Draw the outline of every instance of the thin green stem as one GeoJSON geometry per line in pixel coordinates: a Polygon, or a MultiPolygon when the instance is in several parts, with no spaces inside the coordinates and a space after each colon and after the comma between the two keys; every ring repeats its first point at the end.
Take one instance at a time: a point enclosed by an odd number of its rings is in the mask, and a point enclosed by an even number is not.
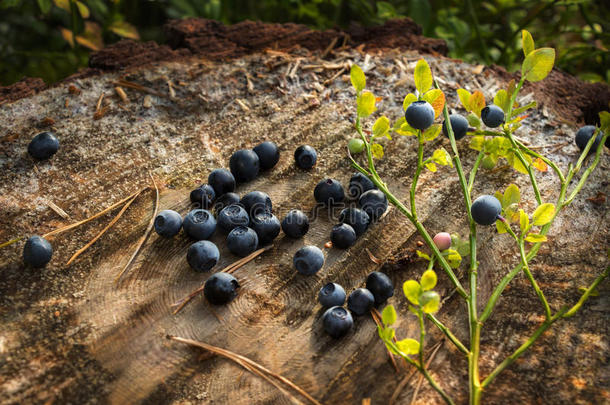
{"type": "Polygon", "coordinates": [[[541,302],[544,308],[546,319],[551,319],[551,311],[550,306],[543,292],[539,286],[529,268],[528,260],[526,255],[524,246],[524,242],[521,237],[518,242],[521,260],[523,264],[523,269],[525,273],[533,287],[541,302]]]}
{"type": "Polygon", "coordinates": [[[481,162],[485,154],[483,150],[481,150],[478,155],[476,159],[473,167],[470,172],[469,177],[467,191],[469,195],[471,195],[474,184],[475,177],[481,162]]]}
{"type": "Polygon", "coordinates": [[[419,359],[420,365],[422,369],[425,369],[424,355],[425,341],[425,334],[426,336],[424,321],[423,313],[421,309],[422,308],[418,309],[418,314],[417,316],[419,321],[420,331],[420,342],[419,359]]]}
{"type": "Polygon", "coordinates": [[[427,318],[440,330],[444,333],[451,342],[463,353],[467,355],[470,354],[468,350],[458,338],[437,318],[432,314],[427,314],[427,318]]]}
{"type": "Polygon", "coordinates": [[[565,178],[563,174],[556,164],[547,158],[542,155],[535,152],[526,147],[523,143],[516,139],[515,140],[519,148],[526,153],[537,158],[539,158],[554,170],[557,175],[562,183],[565,182],[565,178]]]}
{"type": "Polygon", "coordinates": [[[422,131],[418,131],[418,142],[417,163],[417,167],[413,179],[410,191],[410,196],[411,214],[414,219],[417,220],[416,206],[415,201],[415,197],[416,189],[419,177],[422,170],[424,166],[423,160],[424,142],[422,131]]]}
{"type": "MultiPolygon", "coordinates": [[[[605,141],[610,134],[605,134],[602,138],[596,152],[595,157],[593,161],[590,166],[586,169],[578,183],[564,204],[569,205],[580,191],[584,185],[588,177],[592,172],[595,168],[599,162],[602,150],[603,150],[605,141]]],[[[596,137],[597,131],[588,144],[591,144],[596,137]]],[[[583,153],[588,153],[585,148],[585,150],[583,153]]]]}
{"type": "Polygon", "coordinates": [[[607,266],[604,272],[599,276],[595,280],[587,290],[583,294],[577,303],[569,310],[563,315],[563,318],[567,318],[572,316],[579,310],[589,297],[593,293],[597,287],[609,274],[610,270],[610,266],[607,266]]]}

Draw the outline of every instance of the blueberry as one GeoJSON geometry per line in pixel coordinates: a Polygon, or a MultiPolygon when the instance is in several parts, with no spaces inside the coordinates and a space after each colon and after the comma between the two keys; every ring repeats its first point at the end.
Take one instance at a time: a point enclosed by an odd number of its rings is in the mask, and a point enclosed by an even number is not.
{"type": "MultiPolygon", "coordinates": [[[[453,131],[455,140],[459,140],[465,137],[468,131],[469,125],[467,119],[460,115],[456,114],[451,114],[449,118],[450,119],[451,127],[453,131]]],[[[446,122],[444,121],[442,126],[443,132],[445,136],[449,137],[448,130],[446,126],[446,122]]]]}
{"type": "Polygon", "coordinates": [[[225,169],[216,169],[209,173],[208,180],[208,184],[214,189],[216,196],[220,196],[226,193],[234,192],[236,185],[235,177],[229,170],[225,169]]]}
{"type": "Polygon", "coordinates": [[[362,210],[368,214],[371,220],[375,220],[379,218],[386,210],[388,206],[388,202],[386,197],[384,193],[379,190],[369,190],[362,194],[359,200],[359,204],[362,210]]]}
{"type": "Polygon", "coordinates": [[[214,205],[214,211],[218,213],[222,211],[226,207],[235,204],[240,204],[240,198],[238,194],[231,192],[229,192],[222,195],[215,200],[214,205]]]}
{"type": "Polygon", "coordinates": [[[393,296],[394,292],[394,287],[392,282],[388,276],[384,273],[375,271],[369,274],[366,281],[366,289],[373,293],[375,305],[379,305],[384,303],[388,299],[393,296]]]}
{"type": "Polygon", "coordinates": [[[334,247],[346,249],[352,246],[356,241],[357,237],[355,232],[353,228],[349,225],[345,223],[334,225],[331,231],[330,237],[334,247]]]}
{"type": "Polygon", "coordinates": [[[327,309],[322,317],[324,329],[327,334],[334,338],[339,338],[347,334],[353,325],[353,319],[350,313],[345,308],[338,306],[327,309]]]}
{"type": "Polygon", "coordinates": [[[445,250],[449,249],[451,246],[451,236],[449,233],[445,232],[440,232],[435,235],[433,239],[434,244],[436,245],[438,249],[442,251],[445,250]]]}
{"type": "Polygon", "coordinates": [[[314,197],[318,203],[321,203],[330,206],[344,201],[345,195],[343,187],[339,181],[330,178],[321,181],[317,184],[314,190],[314,197]]]}
{"type": "MultiPolygon", "coordinates": [[[[581,152],[584,150],[587,144],[593,135],[597,127],[590,125],[582,127],[577,131],[575,138],[575,142],[581,152]]],[[[590,149],[589,148],[588,156],[595,153],[601,141],[603,135],[600,131],[596,139],[590,149]]]]}
{"type": "Polygon", "coordinates": [[[370,223],[370,218],[368,214],[361,209],[357,208],[347,208],[340,211],[339,221],[346,224],[350,225],[353,229],[357,237],[364,233],[368,227],[370,223]]]}
{"type": "Polygon", "coordinates": [[[361,153],[365,149],[365,145],[362,139],[354,138],[353,138],[349,140],[348,145],[348,146],[350,153],[355,154],[361,153]]]}
{"type": "Polygon", "coordinates": [[[247,256],[256,250],[258,246],[258,236],[254,230],[245,226],[237,226],[227,235],[227,245],[229,250],[234,254],[243,257],[247,256]]]}
{"type": "Polygon", "coordinates": [[[266,245],[272,242],[278,235],[280,231],[280,223],[276,216],[272,214],[267,212],[263,212],[256,215],[251,219],[251,227],[256,233],[258,237],[259,244],[262,246],[266,245]]]}
{"type": "Polygon", "coordinates": [[[187,261],[192,269],[198,272],[203,272],[208,271],[216,265],[220,257],[219,250],[215,244],[206,240],[202,240],[192,244],[188,249],[187,254],[187,261]]]}
{"type": "Polygon", "coordinates": [[[196,208],[200,208],[207,209],[211,207],[216,196],[215,192],[212,186],[205,184],[191,191],[190,196],[190,201],[194,204],[196,208]]]}
{"type": "Polygon", "coordinates": [[[309,228],[309,220],[306,214],[299,210],[290,210],[282,221],[281,225],[282,229],[286,235],[292,238],[299,238],[304,236],[308,232],[309,228]]]}
{"type": "Polygon", "coordinates": [[[346,293],[342,286],[336,283],[328,283],[321,288],[318,294],[318,299],[321,305],[328,308],[335,306],[342,306],[345,301],[346,297],[346,293]]]}
{"type": "Polygon", "coordinates": [[[368,289],[364,288],[358,288],[351,293],[348,298],[347,303],[348,309],[353,313],[358,316],[364,315],[370,311],[373,308],[375,301],[374,295],[368,289]]]}
{"type": "Polygon", "coordinates": [[[505,120],[505,116],[503,110],[499,107],[495,105],[489,105],[481,110],[481,118],[483,122],[486,126],[491,128],[495,128],[503,124],[505,120]]]}
{"type": "Polygon", "coordinates": [[[32,236],[26,241],[23,252],[23,259],[26,265],[29,265],[35,268],[43,268],[51,259],[53,251],[51,244],[45,239],[39,236],[32,236]]]}
{"type": "Polygon", "coordinates": [[[163,210],[155,217],[154,224],[155,231],[162,237],[170,238],[178,234],[182,226],[182,218],[180,214],[175,211],[171,210],[163,210]]]}
{"type": "Polygon", "coordinates": [[[238,182],[248,182],[254,179],[258,175],[260,168],[260,163],[258,155],[254,151],[242,149],[235,152],[230,159],[229,164],[231,172],[238,182]]]}
{"type": "Polygon", "coordinates": [[[434,120],[435,116],[435,112],[431,104],[426,101],[415,101],[409,106],[405,112],[405,117],[408,124],[413,128],[421,130],[425,130],[431,126],[434,120]]]}
{"type": "Polygon", "coordinates": [[[246,211],[251,218],[257,214],[267,212],[272,212],[272,202],[268,194],[260,191],[252,191],[243,196],[240,201],[246,210],[246,211]]]}
{"type": "Polygon", "coordinates": [[[324,256],[322,251],[315,246],[304,246],[295,253],[293,259],[293,264],[298,272],[304,275],[314,275],[321,269],[324,263],[324,256]]]}
{"type": "Polygon", "coordinates": [[[308,145],[302,145],[295,150],[294,155],[295,160],[296,164],[299,168],[307,170],[312,168],[316,163],[317,159],[317,155],[316,150],[312,147],[308,145]]]}
{"type": "Polygon", "coordinates": [[[489,195],[482,195],[473,202],[471,208],[471,214],[475,222],[481,225],[492,225],[497,219],[501,212],[501,203],[496,197],[489,195]]]}
{"type": "Polygon", "coordinates": [[[183,220],[183,229],[188,236],[194,239],[199,240],[208,239],[214,232],[216,228],[216,221],[213,215],[209,211],[202,209],[194,209],[185,216],[183,220]]]}
{"type": "Polygon", "coordinates": [[[265,170],[270,169],[276,165],[279,160],[280,155],[279,150],[276,144],[270,141],[266,141],[253,148],[253,151],[258,155],[260,163],[260,169],[265,170]]]}
{"type": "Polygon", "coordinates": [[[230,274],[222,272],[214,274],[207,279],[204,285],[204,295],[210,304],[219,305],[225,304],[233,300],[237,295],[237,290],[240,286],[235,277],[230,274]]]}
{"type": "Polygon", "coordinates": [[[218,224],[224,231],[229,232],[238,226],[249,226],[250,219],[245,209],[240,205],[234,204],[226,207],[218,214],[217,221],[218,224]]]}
{"type": "Polygon", "coordinates": [[[348,192],[349,197],[358,200],[364,192],[375,189],[377,188],[371,180],[367,177],[361,173],[358,172],[353,174],[349,181],[348,192]]]}
{"type": "Polygon", "coordinates": [[[36,135],[31,141],[28,146],[28,153],[34,158],[38,160],[42,160],[47,159],[54,155],[58,151],[59,147],[59,142],[52,132],[43,132],[36,135]]]}

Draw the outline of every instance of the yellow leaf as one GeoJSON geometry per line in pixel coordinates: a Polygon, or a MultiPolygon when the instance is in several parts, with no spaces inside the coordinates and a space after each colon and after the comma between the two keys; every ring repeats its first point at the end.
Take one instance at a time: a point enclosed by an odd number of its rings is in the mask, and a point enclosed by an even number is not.
{"type": "Polygon", "coordinates": [[[525,232],[529,227],[529,218],[528,216],[523,209],[520,209],[519,212],[519,216],[520,228],[522,232],[525,232]]]}
{"type": "Polygon", "coordinates": [[[403,111],[407,111],[406,110],[409,106],[409,105],[418,100],[416,95],[412,93],[408,93],[403,102],[403,111]]]}
{"type": "Polygon", "coordinates": [[[507,227],[503,221],[497,220],[495,224],[496,224],[497,231],[499,234],[503,234],[508,232],[507,227]]]}
{"type": "Polygon", "coordinates": [[[381,159],[384,155],[384,151],[382,145],[376,143],[372,145],[371,146],[371,151],[374,158],[381,159]]]}
{"type": "Polygon", "coordinates": [[[79,1],[75,1],[76,5],[83,19],[85,19],[89,18],[90,14],[88,7],[86,5],[79,1]]]}
{"type": "Polygon", "coordinates": [[[532,167],[533,166],[541,172],[545,172],[548,171],[548,167],[546,163],[540,158],[536,158],[532,163],[532,167]]]}
{"type": "Polygon", "coordinates": [[[69,12],[71,11],[70,6],[70,0],[54,0],[54,3],[57,7],[69,12]]]}
{"type": "Polygon", "coordinates": [[[423,291],[427,291],[432,289],[436,286],[437,282],[437,276],[433,269],[429,269],[424,272],[421,278],[421,287],[423,291]]]}
{"type": "Polygon", "coordinates": [[[553,218],[555,214],[555,208],[554,204],[550,203],[545,203],[537,207],[537,208],[532,215],[533,224],[537,226],[541,226],[546,224],[550,222],[553,218]]]}
{"type": "Polygon", "coordinates": [[[376,109],[375,102],[375,96],[371,92],[365,91],[358,96],[357,101],[357,105],[358,115],[362,117],[366,117],[373,113],[376,109]]]}
{"type": "Polygon", "coordinates": [[[437,171],[437,167],[435,163],[431,162],[427,162],[429,163],[425,163],[425,167],[432,172],[436,172],[437,171]]]}
{"type": "Polygon", "coordinates": [[[534,41],[532,35],[526,30],[522,30],[522,46],[524,54],[527,57],[530,53],[534,51],[535,49],[534,41]]]}
{"type": "Polygon", "coordinates": [[[466,110],[466,111],[470,112],[471,111],[469,102],[471,94],[466,90],[462,88],[456,90],[461,103],[466,110]]]}
{"type": "Polygon", "coordinates": [[[549,74],[553,67],[555,58],[555,50],[552,48],[540,48],[528,54],[522,64],[522,74],[528,81],[533,82],[541,81],[549,74]]]}
{"type": "Polygon", "coordinates": [[[411,303],[415,305],[419,305],[419,297],[422,291],[420,285],[417,281],[413,280],[406,280],[403,285],[403,291],[406,297],[411,303]]]}
{"type": "Polygon", "coordinates": [[[400,351],[406,355],[411,355],[418,354],[420,350],[420,346],[419,342],[414,339],[408,338],[396,342],[396,345],[400,351]]]}
{"type": "Polygon", "coordinates": [[[122,37],[137,40],[141,39],[140,38],[139,34],[136,28],[132,25],[126,22],[122,21],[118,21],[110,25],[109,29],[116,34],[122,37]]]}
{"type": "Polygon", "coordinates": [[[350,72],[350,79],[353,86],[358,93],[362,91],[365,87],[366,83],[366,79],[364,74],[361,68],[357,64],[352,64],[350,72]]]}
{"type": "Polygon", "coordinates": [[[483,94],[479,91],[475,91],[469,98],[469,102],[471,110],[477,117],[481,117],[481,111],[485,106],[485,99],[483,94]]]}
{"type": "Polygon", "coordinates": [[[383,135],[389,130],[390,126],[389,124],[390,124],[389,120],[386,116],[382,116],[377,119],[372,128],[373,135],[375,136],[379,136],[383,135]]]}
{"type": "Polygon", "coordinates": [[[414,72],[414,77],[415,85],[417,89],[420,94],[424,94],[432,86],[433,82],[432,73],[430,68],[427,62],[422,57],[417,63],[414,72]]]}

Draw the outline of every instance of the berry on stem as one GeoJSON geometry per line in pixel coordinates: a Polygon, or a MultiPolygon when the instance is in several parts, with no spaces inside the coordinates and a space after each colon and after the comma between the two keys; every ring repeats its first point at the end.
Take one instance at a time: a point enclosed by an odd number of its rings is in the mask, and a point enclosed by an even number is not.
{"type": "Polygon", "coordinates": [[[405,112],[405,118],[408,124],[413,128],[421,130],[425,130],[431,126],[434,121],[435,114],[434,109],[431,104],[426,101],[421,100],[411,103],[405,112]]]}
{"type": "Polygon", "coordinates": [[[482,195],[473,202],[471,208],[471,214],[474,221],[481,225],[493,225],[498,218],[502,209],[500,201],[496,197],[489,195],[482,195]]]}
{"type": "MultiPolygon", "coordinates": [[[[459,140],[465,137],[468,131],[469,124],[466,118],[460,115],[456,114],[451,114],[449,118],[450,119],[451,127],[453,131],[455,140],[459,140]]],[[[445,121],[443,121],[442,128],[443,132],[447,138],[449,136],[447,127],[445,121]]]]}
{"type": "Polygon", "coordinates": [[[181,215],[177,212],[172,210],[163,210],[155,217],[154,224],[155,231],[162,237],[170,238],[178,234],[182,226],[182,219],[181,215]]]}
{"type": "Polygon", "coordinates": [[[445,232],[440,232],[435,235],[433,239],[434,244],[436,245],[438,249],[442,251],[445,250],[449,249],[451,246],[451,236],[449,233],[445,232]]]}
{"type": "Polygon", "coordinates": [[[481,110],[481,118],[483,122],[486,126],[491,128],[495,128],[501,125],[505,122],[505,118],[504,111],[499,107],[495,105],[489,105],[481,110]]]}
{"type": "Polygon", "coordinates": [[[302,169],[308,170],[312,168],[316,164],[317,158],[317,154],[316,150],[312,147],[308,145],[302,145],[295,150],[294,155],[295,161],[297,166],[302,169]]]}
{"type": "MultiPolygon", "coordinates": [[[[581,152],[583,151],[591,138],[595,132],[596,127],[592,125],[588,125],[580,128],[577,132],[575,136],[575,142],[581,152]]],[[[595,153],[601,141],[603,135],[600,131],[589,151],[587,156],[595,153]]]]}
{"type": "Polygon", "coordinates": [[[365,145],[362,139],[355,138],[351,138],[348,143],[348,148],[351,154],[357,154],[363,152],[365,145]]]}

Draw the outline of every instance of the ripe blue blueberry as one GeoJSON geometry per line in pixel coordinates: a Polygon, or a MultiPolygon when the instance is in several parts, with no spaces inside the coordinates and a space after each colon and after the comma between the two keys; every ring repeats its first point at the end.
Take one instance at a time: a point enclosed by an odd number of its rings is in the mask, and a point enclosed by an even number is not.
{"type": "Polygon", "coordinates": [[[196,209],[189,212],[183,219],[183,229],[188,236],[196,240],[208,239],[214,232],[216,228],[216,221],[213,215],[209,211],[202,209],[196,209]]]}
{"type": "Polygon", "coordinates": [[[344,189],[340,182],[334,179],[329,178],[319,182],[316,186],[314,190],[314,197],[318,203],[321,203],[330,206],[334,205],[343,201],[345,197],[344,189]]]}
{"type": "Polygon", "coordinates": [[[247,256],[256,250],[258,246],[258,236],[254,230],[245,226],[237,226],[227,235],[227,244],[229,251],[236,255],[243,257],[247,256]]]}
{"type": "Polygon", "coordinates": [[[353,199],[359,199],[362,194],[367,191],[372,190],[377,188],[371,180],[367,177],[361,173],[357,172],[352,175],[349,182],[348,191],[348,195],[353,199]]]}
{"type": "Polygon", "coordinates": [[[494,224],[501,212],[502,207],[500,201],[496,197],[489,195],[482,195],[473,202],[471,208],[471,214],[475,222],[481,225],[489,225],[494,224]]]}
{"type": "Polygon", "coordinates": [[[340,306],[335,306],[326,310],[322,317],[323,325],[325,332],[333,338],[339,338],[347,334],[353,325],[353,319],[350,313],[344,308],[340,306]]]}
{"type": "Polygon", "coordinates": [[[47,159],[54,155],[58,151],[59,147],[59,142],[52,132],[43,132],[36,135],[31,141],[28,146],[28,153],[34,158],[38,160],[42,160],[47,159]]]}
{"type": "Polygon", "coordinates": [[[297,166],[302,169],[308,170],[312,168],[316,164],[317,158],[317,154],[316,150],[312,147],[308,145],[302,145],[295,150],[294,155],[295,161],[297,166]]]}
{"type": "Polygon", "coordinates": [[[216,265],[220,257],[219,250],[215,244],[206,240],[202,240],[192,244],[188,249],[187,254],[187,261],[192,269],[198,272],[203,272],[208,271],[216,265]]]}
{"type": "Polygon", "coordinates": [[[220,212],[217,217],[217,223],[224,231],[229,232],[238,226],[249,226],[250,219],[245,209],[240,205],[234,204],[224,208],[220,212]]]}
{"type": "Polygon", "coordinates": [[[342,286],[336,283],[328,283],[321,288],[318,294],[318,299],[321,305],[328,308],[336,306],[342,306],[345,301],[346,297],[346,293],[342,286]]]}
{"type": "Polygon", "coordinates": [[[235,204],[240,204],[240,198],[238,194],[231,192],[229,192],[224,194],[217,198],[214,202],[214,211],[217,213],[221,212],[225,207],[235,204]]]}
{"type": "Polygon", "coordinates": [[[155,231],[162,237],[170,238],[178,234],[182,226],[182,218],[180,214],[175,211],[171,210],[163,210],[155,217],[154,224],[155,231]]]}
{"type": "Polygon", "coordinates": [[[375,305],[379,305],[384,303],[388,299],[393,296],[394,292],[394,287],[392,282],[388,276],[384,273],[375,271],[369,274],[366,281],[366,288],[372,293],[374,297],[375,305]]]}
{"type": "Polygon", "coordinates": [[[237,295],[237,290],[240,286],[235,277],[230,274],[222,272],[214,274],[207,279],[204,285],[204,295],[210,304],[219,305],[225,304],[233,300],[237,295]]]}
{"type": "Polygon", "coordinates": [[[422,101],[416,101],[409,105],[409,106],[405,112],[405,118],[407,122],[411,127],[421,130],[425,130],[431,126],[434,120],[435,116],[435,112],[431,104],[426,101],[420,100],[422,101]]]}
{"type": "Polygon", "coordinates": [[[267,212],[263,212],[258,214],[251,218],[251,223],[250,225],[257,235],[260,246],[266,245],[272,242],[278,235],[280,231],[281,226],[279,221],[276,216],[267,212]]]}
{"type": "Polygon", "coordinates": [[[282,229],[286,235],[292,238],[299,238],[304,236],[308,232],[309,228],[309,220],[306,214],[299,210],[290,210],[282,221],[281,225],[282,229]]]}
{"type": "Polygon", "coordinates": [[[357,237],[364,233],[368,227],[370,223],[370,218],[368,214],[361,209],[357,208],[345,208],[340,212],[339,221],[343,223],[347,224],[351,226],[355,232],[357,237]]]}
{"type": "MultiPolygon", "coordinates": [[[[581,152],[584,150],[587,144],[593,135],[597,127],[590,125],[582,127],[577,131],[575,138],[575,142],[581,152]]],[[[593,144],[589,150],[588,156],[595,153],[601,141],[603,134],[601,130],[593,144]]]]}
{"type": "Polygon", "coordinates": [[[368,214],[371,220],[375,220],[379,218],[386,210],[388,206],[388,201],[384,193],[379,190],[369,190],[362,194],[359,200],[359,204],[362,210],[368,214]]]}
{"type": "Polygon", "coordinates": [[[253,191],[244,195],[240,201],[243,206],[250,217],[251,218],[257,214],[267,212],[272,212],[272,202],[268,194],[260,191],[253,191]]]}
{"type": "Polygon", "coordinates": [[[23,252],[23,259],[25,264],[37,268],[42,268],[51,260],[53,251],[51,244],[45,239],[39,236],[32,236],[26,241],[23,252]]]}
{"type": "Polygon", "coordinates": [[[221,196],[227,193],[235,191],[236,183],[235,178],[229,170],[225,169],[216,169],[209,173],[208,180],[208,184],[214,189],[216,196],[221,196]]]}
{"type": "Polygon", "coordinates": [[[276,165],[279,160],[280,155],[279,150],[276,144],[270,141],[266,141],[253,148],[253,151],[258,155],[260,163],[260,167],[262,170],[266,170],[270,169],[276,165]]]}
{"type": "Polygon", "coordinates": [[[481,118],[483,122],[487,127],[494,128],[498,127],[504,123],[505,119],[504,111],[499,107],[495,105],[489,105],[481,110],[481,118]]]}
{"type": "Polygon", "coordinates": [[[351,293],[348,298],[347,303],[348,309],[353,313],[358,316],[364,315],[370,311],[374,307],[375,299],[371,291],[365,288],[358,288],[351,293]]]}
{"type": "Polygon", "coordinates": [[[216,196],[215,192],[212,186],[205,184],[191,191],[190,196],[190,200],[194,205],[195,208],[200,208],[207,209],[211,207],[216,196]]]}
{"type": "MultiPolygon", "coordinates": [[[[456,114],[451,114],[449,118],[450,119],[451,127],[453,131],[455,140],[459,140],[465,137],[468,131],[469,125],[467,119],[460,115],[456,114]]],[[[448,132],[445,121],[443,121],[442,129],[445,136],[449,137],[448,132]]]]}
{"type": "Polygon", "coordinates": [[[334,225],[331,231],[330,238],[333,245],[335,247],[343,249],[347,249],[355,244],[357,238],[356,233],[353,228],[349,225],[345,223],[334,225]]]}
{"type": "Polygon", "coordinates": [[[237,182],[248,182],[254,179],[258,175],[260,168],[260,163],[258,155],[254,151],[242,149],[234,152],[230,159],[229,164],[230,170],[237,182]]]}
{"type": "Polygon", "coordinates": [[[324,263],[324,256],[322,251],[315,246],[304,246],[295,253],[293,259],[293,264],[298,272],[304,275],[314,275],[321,269],[324,263]]]}

